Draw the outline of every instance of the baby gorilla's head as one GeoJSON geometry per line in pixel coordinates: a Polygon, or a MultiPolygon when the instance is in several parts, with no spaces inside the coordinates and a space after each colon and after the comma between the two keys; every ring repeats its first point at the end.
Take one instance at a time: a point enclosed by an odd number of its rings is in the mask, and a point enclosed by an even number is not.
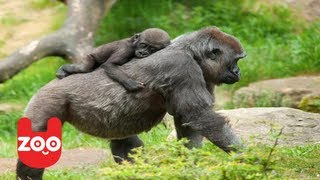
{"type": "Polygon", "coordinates": [[[140,33],[137,34],[133,37],[135,49],[135,56],[139,58],[144,58],[157,51],[164,48],[170,44],[170,38],[168,34],[168,33],[161,29],[155,28],[149,28],[140,33]]]}

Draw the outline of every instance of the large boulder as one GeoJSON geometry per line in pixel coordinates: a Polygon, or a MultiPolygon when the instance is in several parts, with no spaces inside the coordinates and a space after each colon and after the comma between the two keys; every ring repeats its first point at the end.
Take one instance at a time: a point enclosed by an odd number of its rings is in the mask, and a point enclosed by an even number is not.
{"type": "Polygon", "coordinates": [[[306,111],[313,112],[320,112],[320,76],[304,76],[302,77],[296,77],[281,79],[266,80],[250,84],[248,87],[243,87],[236,91],[234,95],[233,100],[235,107],[289,107],[298,108],[306,111]]]}
{"type": "Polygon", "coordinates": [[[305,112],[297,109],[289,108],[281,107],[283,108],[243,108],[231,110],[225,110],[217,111],[221,114],[225,116],[229,119],[231,125],[240,136],[248,140],[252,138],[257,141],[267,143],[271,143],[274,141],[271,137],[274,133],[277,134],[282,127],[283,129],[282,135],[280,136],[279,143],[281,145],[300,145],[308,143],[320,143],[320,114],[314,113],[305,112]]]}
{"type": "MultiPolygon", "coordinates": [[[[320,114],[316,113],[305,112],[297,109],[281,107],[279,108],[244,108],[229,110],[224,110],[216,111],[220,114],[228,118],[230,124],[237,134],[247,142],[257,142],[267,144],[273,144],[275,140],[272,136],[279,133],[283,127],[282,133],[279,139],[279,145],[300,145],[310,143],[320,143],[320,114]]],[[[169,135],[168,140],[172,140],[176,136],[174,131],[169,135]]]]}

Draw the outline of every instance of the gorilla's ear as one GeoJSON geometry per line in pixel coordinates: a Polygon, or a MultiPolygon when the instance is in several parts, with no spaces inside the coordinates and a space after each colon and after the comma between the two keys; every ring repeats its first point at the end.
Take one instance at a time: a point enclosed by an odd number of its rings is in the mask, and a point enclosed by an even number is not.
{"type": "Polygon", "coordinates": [[[219,45],[218,45],[216,40],[212,36],[210,37],[206,40],[206,46],[205,44],[206,49],[204,50],[206,53],[206,54],[210,59],[215,60],[217,56],[221,54],[221,50],[219,49],[219,45]]]}

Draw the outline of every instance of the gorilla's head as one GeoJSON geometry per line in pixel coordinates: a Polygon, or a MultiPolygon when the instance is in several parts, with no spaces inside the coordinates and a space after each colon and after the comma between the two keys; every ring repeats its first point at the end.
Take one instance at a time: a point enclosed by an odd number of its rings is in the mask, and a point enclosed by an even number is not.
{"type": "Polygon", "coordinates": [[[200,66],[203,72],[204,76],[207,82],[211,82],[215,84],[222,84],[220,83],[232,84],[240,80],[240,70],[237,64],[238,60],[243,58],[247,55],[240,43],[236,38],[221,31],[215,27],[208,27],[195,32],[189,34],[183,35],[177,38],[173,42],[173,46],[183,48],[185,49],[187,53],[190,53],[200,66]]]}
{"type": "Polygon", "coordinates": [[[140,33],[136,34],[132,37],[134,46],[135,46],[135,56],[139,58],[144,58],[157,51],[164,48],[170,44],[170,37],[168,33],[161,29],[157,28],[149,28],[140,33]]]}

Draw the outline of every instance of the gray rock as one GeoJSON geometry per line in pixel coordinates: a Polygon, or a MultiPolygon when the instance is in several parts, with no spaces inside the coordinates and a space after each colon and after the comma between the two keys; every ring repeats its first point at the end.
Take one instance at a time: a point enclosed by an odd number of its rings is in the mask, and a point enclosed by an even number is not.
{"type": "MultiPolygon", "coordinates": [[[[228,119],[231,126],[240,137],[244,139],[247,143],[252,142],[257,142],[267,144],[273,144],[275,139],[271,137],[274,134],[278,134],[281,128],[284,128],[282,134],[279,139],[279,145],[284,145],[288,146],[301,145],[309,143],[320,143],[320,114],[306,112],[299,110],[291,108],[286,108],[243,108],[231,110],[221,110],[217,112],[224,116],[228,119]]],[[[176,136],[175,130],[174,132],[173,130],[166,140],[173,140],[176,136]]]]}
{"type": "Polygon", "coordinates": [[[296,77],[281,79],[277,79],[262,81],[250,84],[248,87],[243,87],[236,91],[233,97],[233,101],[236,107],[288,107],[299,108],[307,111],[316,112],[320,112],[320,76],[305,76],[301,77],[296,77]]]}
{"type": "Polygon", "coordinates": [[[320,114],[314,113],[305,112],[297,109],[282,107],[284,108],[243,108],[231,110],[222,110],[218,112],[227,117],[232,128],[244,139],[249,140],[251,136],[255,141],[266,143],[271,143],[275,141],[269,136],[273,135],[271,130],[276,133],[282,128],[284,128],[281,136],[279,140],[279,145],[300,145],[308,143],[320,143],[320,114]]]}

